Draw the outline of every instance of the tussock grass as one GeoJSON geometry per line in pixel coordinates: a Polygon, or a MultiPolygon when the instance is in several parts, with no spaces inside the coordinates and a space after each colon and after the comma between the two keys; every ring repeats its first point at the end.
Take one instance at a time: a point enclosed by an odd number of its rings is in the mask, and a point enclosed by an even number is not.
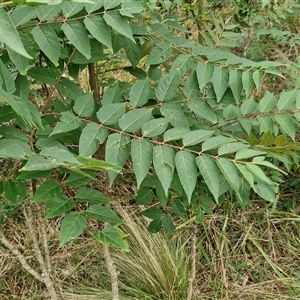
{"type": "Polygon", "coordinates": [[[130,252],[126,253],[119,251],[113,251],[113,257],[118,268],[121,272],[119,277],[122,289],[127,293],[132,295],[140,299],[165,299],[176,300],[185,299],[187,291],[190,274],[190,258],[188,230],[184,233],[180,232],[173,237],[171,237],[162,232],[155,234],[148,233],[148,224],[144,217],[130,214],[128,210],[123,208],[118,211],[125,220],[125,226],[124,230],[129,234],[128,241],[130,245],[130,252]]]}

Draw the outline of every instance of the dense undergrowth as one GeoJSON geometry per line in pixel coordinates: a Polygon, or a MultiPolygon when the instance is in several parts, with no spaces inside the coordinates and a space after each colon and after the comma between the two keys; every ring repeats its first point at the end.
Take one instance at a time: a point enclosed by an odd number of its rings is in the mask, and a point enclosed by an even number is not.
{"type": "Polygon", "coordinates": [[[236,1],[232,2],[190,1],[98,1],[94,4],[78,1],[32,6],[26,1],[1,2],[0,15],[0,40],[4,43],[1,48],[0,67],[1,98],[0,117],[1,198],[0,203],[0,299],[112,299],[119,299],[113,285],[117,282],[121,299],[171,299],[299,299],[298,274],[299,256],[299,126],[299,5],[293,1],[236,1]]]}

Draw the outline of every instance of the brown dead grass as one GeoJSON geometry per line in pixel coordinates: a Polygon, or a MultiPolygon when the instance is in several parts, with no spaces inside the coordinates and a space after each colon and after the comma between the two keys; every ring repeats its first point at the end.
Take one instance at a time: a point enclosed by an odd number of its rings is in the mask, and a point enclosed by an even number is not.
{"type": "MultiPolygon", "coordinates": [[[[278,212],[274,215],[270,215],[267,209],[254,205],[245,211],[229,206],[227,211],[219,210],[213,216],[207,217],[204,223],[198,227],[197,264],[197,273],[195,287],[195,300],[222,299],[258,300],[265,299],[300,299],[300,290],[294,283],[297,278],[295,274],[299,270],[300,260],[300,250],[299,243],[300,223],[295,221],[287,221],[288,212],[278,212]]],[[[47,222],[48,229],[53,278],[61,295],[61,299],[110,299],[110,284],[103,260],[101,245],[94,240],[87,230],[84,236],[58,249],[58,222],[47,222]]],[[[13,255],[0,247],[0,299],[47,299],[46,289],[22,269],[19,263],[13,255]]],[[[12,219],[7,222],[4,230],[8,238],[15,243],[24,254],[32,266],[37,269],[38,265],[32,251],[32,243],[20,216],[17,223],[12,219]]],[[[126,253],[121,254],[118,250],[115,257],[116,263],[120,267],[126,263],[126,253]],[[121,255],[122,263],[118,264],[117,257],[121,255]]],[[[132,294],[133,288],[127,280],[121,284],[123,295],[132,294]]],[[[149,293],[149,298],[135,298],[125,297],[120,299],[183,299],[173,295],[172,298],[154,296],[149,293]]],[[[147,262],[137,255],[134,264],[141,264],[146,270],[147,262]]],[[[185,236],[189,230],[188,225],[176,234],[185,236]]],[[[139,238],[149,242],[149,235],[141,234],[139,238]]],[[[132,276],[130,269],[126,269],[126,278],[132,276]]],[[[169,247],[170,243],[166,238],[164,247],[169,247]]],[[[127,210],[132,214],[132,209],[128,206],[127,210]]]]}

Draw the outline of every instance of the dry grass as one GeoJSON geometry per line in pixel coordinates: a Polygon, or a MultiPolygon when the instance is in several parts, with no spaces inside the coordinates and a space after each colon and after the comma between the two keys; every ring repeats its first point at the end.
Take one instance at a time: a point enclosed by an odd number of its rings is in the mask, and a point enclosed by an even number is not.
{"type": "MultiPolygon", "coordinates": [[[[277,211],[275,215],[270,215],[267,209],[254,205],[245,211],[228,206],[227,211],[218,211],[212,216],[206,218],[205,223],[199,226],[198,239],[197,273],[195,287],[195,300],[222,299],[260,300],[265,299],[300,299],[300,289],[294,284],[300,263],[300,249],[299,244],[300,222],[286,220],[290,213],[277,211]]],[[[171,238],[163,234],[151,235],[147,232],[146,223],[128,210],[122,209],[121,213],[127,223],[125,230],[130,234],[128,240],[131,246],[131,252],[127,253],[112,251],[116,263],[120,271],[119,277],[123,300],[136,299],[157,299],[180,300],[185,298],[190,269],[188,228],[171,238]]],[[[62,299],[110,299],[110,283],[103,261],[101,245],[87,235],[60,249],[58,247],[58,236],[55,232],[57,224],[52,222],[48,228],[53,276],[62,299]]],[[[8,252],[1,248],[0,253],[0,299],[47,299],[46,289],[23,270],[17,260],[8,252]]],[[[17,226],[11,219],[5,228],[6,236],[13,240],[35,268],[37,264],[33,256],[31,241],[19,217],[17,226]]]]}

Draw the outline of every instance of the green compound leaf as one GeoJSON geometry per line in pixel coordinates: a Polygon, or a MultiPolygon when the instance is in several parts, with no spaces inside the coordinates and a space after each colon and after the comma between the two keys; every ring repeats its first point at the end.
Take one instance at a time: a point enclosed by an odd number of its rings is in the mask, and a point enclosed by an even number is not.
{"type": "Polygon", "coordinates": [[[81,11],[84,7],[84,3],[80,3],[80,1],[77,1],[77,3],[73,2],[69,2],[63,1],[62,5],[61,6],[63,15],[67,18],[69,18],[74,15],[81,11]]]}
{"type": "Polygon", "coordinates": [[[245,89],[246,97],[248,98],[251,91],[254,85],[253,76],[253,72],[250,70],[246,71],[245,70],[242,74],[242,80],[244,91],[245,89]]]}
{"type": "Polygon", "coordinates": [[[50,69],[39,67],[34,67],[36,68],[29,69],[27,73],[29,76],[35,79],[34,83],[39,83],[37,84],[46,83],[51,85],[55,84],[58,74],[57,70],[50,69]]]}
{"type": "Polygon", "coordinates": [[[145,8],[143,3],[137,0],[133,0],[129,1],[122,1],[122,4],[120,12],[121,15],[126,16],[133,18],[135,16],[132,14],[138,14],[142,12],[145,8]]]}
{"type": "Polygon", "coordinates": [[[175,71],[169,73],[164,76],[159,82],[156,91],[156,96],[159,101],[168,101],[172,99],[175,95],[177,92],[180,80],[180,75],[179,71],[175,70],[175,71]]]}
{"type": "Polygon", "coordinates": [[[275,128],[275,125],[273,119],[267,115],[258,115],[256,118],[259,124],[260,135],[262,133],[269,132],[269,131],[273,133],[275,128]]]}
{"type": "Polygon", "coordinates": [[[175,71],[175,70],[179,71],[180,75],[181,76],[185,74],[192,68],[194,64],[194,60],[192,59],[190,55],[182,54],[178,56],[172,64],[170,71],[170,73],[175,71]]]}
{"type": "Polygon", "coordinates": [[[235,139],[222,136],[214,136],[216,137],[212,137],[205,140],[202,145],[202,151],[205,151],[217,148],[224,144],[232,142],[236,141],[235,140],[235,139]]]}
{"type": "Polygon", "coordinates": [[[164,133],[168,126],[169,122],[167,119],[163,118],[159,118],[148,121],[144,124],[141,129],[143,137],[155,137],[163,133],[164,133]]]}
{"type": "Polygon", "coordinates": [[[9,139],[5,138],[7,139],[1,139],[0,142],[0,158],[9,158],[22,159],[26,159],[27,157],[31,157],[33,154],[30,149],[27,143],[27,142],[14,139],[9,139]]]}
{"type": "Polygon", "coordinates": [[[271,111],[272,110],[273,110],[277,103],[277,99],[274,95],[273,93],[267,92],[263,98],[259,101],[258,106],[258,110],[262,113],[266,113],[271,111]]]}
{"type": "Polygon", "coordinates": [[[131,143],[131,155],[133,163],[134,171],[137,181],[137,187],[139,188],[140,185],[148,173],[152,163],[153,150],[151,142],[147,139],[143,139],[139,140],[137,139],[133,139],[131,143]]]}
{"type": "Polygon", "coordinates": [[[123,48],[125,51],[126,56],[130,62],[133,67],[135,68],[140,60],[140,53],[141,47],[140,43],[136,42],[131,41],[133,40],[128,39],[124,39],[123,48]]]}
{"type": "Polygon", "coordinates": [[[171,217],[166,215],[164,215],[161,219],[162,226],[164,227],[166,231],[172,235],[176,234],[175,233],[175,230],[173,221],[171,217]]]}
{"type": "Polygon", "coordinates": [[[78,156],[77,158],[78,162],[82,163],[82,165],[78,167],[80,168],[84,168],[92,170],[96,170],[100,171],[111,172],[119,173],[122,169],[121,167],[116,164],[100,160],[94,158],[78,156]]]}
{"type": "Polygon", "coordinates": [[[198,62],[196,69],[197,79],[198,77],[198,82],[200,90],[202,90],[207,83],[211,80],[214,70],[214,65],[215,64],[211,63],[198,62]]]}
{"type": "Polygon", "coordinates": [[[182,139],[184,135],[191,131],[188,129],[190,128],[182,127],[178,127],[167,130],[164,134],[163,137],[163,138],[165,142],[177,140],[182,139]]]}
{"type": "Polygon", "coordinates": [[[48,219],[59,216],[71,210],[75,207],[75,205],[74,201],[63,195],[59,195],[51,198],[49,200],[46,207],[46,214],[45,218],[48,219]]]}
{"type": "Polygon", "coordinates": [[[150,208],[146,210],[144,210],[141,214],[147,217],[148,218],[155,220],[157,219],[161,219],[164,215],[163,211],[162,210],[158,208],[153,207],[151,208],[150,208]]]}
{"type": "MultiPolygon", "coordinates": [[[[16,52],[7,46],[7,49],[9,57],[11,60],[13,62],[20,73],[22,75],[26,75],[29,67],[29,62],[28,58],[16,52]]],[[[29,43],[27,35],[21,33],[20,36],[22,42],[24,47],[25,47],[26,51],[28,51],[29,45],[29,43]]],[[[21,94],[20,97],[22,98],[21,94]]]]}
{"type": "Polygon", "coordinates": [[[103,44],[112,52],[112,43],[111,32],[109,28],[103,18],[104,17],[98,16],[90,16],[84,19],[84,23],[86,27],[93,37],[95,37],[99,42],[103,44]]]}
{"type": "Polygon", "coordinates": [[[135,109],[124,114],[122,118],[119,121],[119,125],[122,130],[126,132],[134,132],[140,129],[141,129],[142,125],[144,124],[153,118],[152,113],[153,108],[148,109],[146,108],[138,108],[140,109],[135,109]]]}
{"type": "Polygon", "coordinates": [[[60,117],[60,122],[57,122],[52,132],[49,136],[50,137],[56,134],[62,133],[69,132],[76,129],[80,127],[82,120],[77,117],[74,116],[71,112],[67,111],[68,112],[62,112],[61,119],[60,117]]]}
{"type": "Polygon", "coordinates": [[[14,51],[25,57],[30,59],[32,58],[25,49],[18,33],[10,17],[5,11],[4,9],[0,8],[0,29],[1,27],[0,36],[0,41],[4,43],[10,48],[14,51]]]}
{"type": "Polygon", "coordinates": [[[78,187],[86,185],[95,179],[96,175],[95,173],[90,173],[84,172],[80,170],[72,170],[71,174],[70,175],[65,182],[64,182],[66,186],[73,187],[78,187]]]}
{"type": "Polygon", "coordinates": [[[204,101],[200,100],[192,100],[190,103],[189,101],[187,105],[190,110],[196,114],[212,123],[217,123],[217,118],[216,114],[212,108],[204,101]]]}
{"type": "Polygon", "coordinates": [[[2,89],[0,89],[0,96],[3,97],[4,101],[8,103],[12,108],[18,116],[20,116],[25,123],[31,127],[31,126],[35,125],[34,123],[33,116],[31,111],[31,107],[28,106],[27,102],[7,92],[2,89]]]}
{"type": "Polygon", "coordinates": [[[221,158],[217,160],[216,161],[218,166],[220,170],[223,174],[229,184],[236,193],[239,193],[239,190],[241,186],[241,182],[236,168],[232,162],[225,158],[221,158]]]}
{"type": "Polygon", "coordinates": [[[111,202],[111,200],[107,198],[104,194],[99,191],[94,189],[88,188],[83,187],[77,191],[75,197],[76,201],[80,202],[84,202],[96,204],[107,204],[111,202]]]}
{"type": "Polygon", "coordinates": [[[103,5],[103,1],[101,0],[96,0],[98,1],[94,1],[94,3],[85,3],[85,8],[86,10],[89,14],[95,11],[100,9],[103,5]]]}
{"type": "Polygon", "coordinates": [[[111,125],[116,124],[125,113],[126,107],[126,103],[115,103],[111,104],[107,104],[101,107],[97,113],[97,117],[100,122],[106,125],[111,125]]]}
{"type": "Polygon", "coordinates": [[[153,165],[157,175],[164,189],[166,197],[168,194],[168,190],[172,181],[175,165],[175,154],[173,148],[163,145],[161,146],[157,146],[153,147],[153,165]]]}
{"type": "Polygon", "coordinates": [[[242,149],[238,151],[235,156],[235,159],[238,160],[246,159],[252,157],[261,155],[265,155],[266,153],[262,151],[260,151],[253,149],[242,149]]]}
{"type": "Polygon", "coordinates": [[[187,196],[189,203],[190,203],[193,191],[194,191],[196,185],[197,177],[197,169],[194,155],[187,151],[180,151],[176,153],[175,158],[175,163],[177,171],[180,181],[187,196]]]}
{"type": "Polygon", "coordinates": [[[242,74],[242,70],[232,69],[229,72],[229,84],[234,97],[236,102],[238,103],[240,101],[241,95],[243,89],[242,74]]]}
{"type": "Polygon", "coordinates": [[[119,224],[123,223],[122,219],[111,209],[101,205],[96,204],[89,206],[89,207],[86,211],[87,216],[98,220],[103,222],[107,222],[119,224]]]}
{"type": "MultiPolygon", "coordinates": [[[[17,6],[16,6],[10,16],[11,16],[11,19],[16,27],[20,26],[26,23],[31,19],[35,17],[36,17],[37,9],[36,7],[30,6],[23,6],[19,5],[17,6]]],[[[18,0],[16,0],[17,3],[18,0]]],[[[19,0],[21,1],[23,0],[19,0]]]]}
{"type": "Polygon", "coordinates": [[[128,243],[124,239],[125,234],[117,227],[111,226],[107,226],[100,232],[93,233],[96,240],[107,246],[111,246],[116,248],[120,248],[123,251],[129,251],[129,247],[128,243]]]}
{"type": "Polygon", "coordinates": [[[240,109],[241,113],[244,115],[250,114],[256,111],[257,109],[257,104],[252,96],[251,98],[249,98],[244,101],[243,102],[240,109]]]}
{"type": "Polygon", "coordinates": [[[148,101],[149,98],[151,94],[152,89],[148,79],[142,79],[144,80],[140,80],[133,84],[130,90],[129,97],[130,101],[133,106],[138,107],[145,105],[148,101]]]}
{"type": "Polygon", "coordinates": [[[182,139],[184,147],[189,146],[195,145],[200,143],[204,141],[212,136],[214,132],[214,130],[195,130],[185,134],[182,139]]]}
{"type": "Polygon", "coordinates": [[[93,97],[93,93],[89,93],[79,97],[75,100],[75,103],[73,109],[79,116],[84,117],[90,117],[94,110],[94,106],[95,102],[93,97]]]}
{"type": "Polygon", "coordinates": [[[235,164],[238,169],[243,176],[247,181],[248,182],[250,187],[253,188],[254,186],[254,177],[252,172],[244,165],[236,163],[237,164],[235,164]]]}
{"type": "Polygon", "coordinates": [[[62,192],[63,188],[61,184],[57,181],[53,179],[50,178],[41,184],[36,191],[33,197],[33,202],[37,203],[44,202],[45,202],[58,195],[62,192]]]}
{"type": "Polygon", "coordinates": [[[172,211],[178,216],[184,220],[188,220],[188,216],[182,203],[180,200],[174,200],[171,205],[172,211]]]}
{"type": "Polygon", "coordinates": [[[276,200],[275,192],[274,190],[274,186],[267,184],[263,182],[258,182],[253,188],[254,192],[260,196],[262,198],[271,203],[274,203],[276,200]]]}
{"type": "Polygon", "coordinates": [[[216,164],[215,160],[211,157],[205,154],[202,155],[197,157],[196,158],[196,162],[199,170],[208,188],[214,197],[216,202],[217,204],[218,202],[220,186],[220,171],[216,164]]]}
{"type": "Polygon", "coordinates": [[[260,167],[254,164],[253,164],[247,163],[249,164],[246,164],[247,169],[252,173],[259,179],[262,181],[263,181],[268,184],[272,184],[272,181],[268,178],[260,167]]]}
{"type": "Polygon", "coordinates": [[[124,36],[127,37],[135,43],[135,42],[131,28],[128,23],[127,19],[120,14],[119,12],[115,11],[106,11],[103,16],[105,22],[119,33],[124,36]]]}
{"type": "Polygon", "coordinates": [[[72,240],[77,238],[83,232],[87,225],[87,219],[85,215],[81,213],[77,212],[71,212],[66,215],[62,221],[61,228],[60,226],[60,231],[59,246],[61,247],[68,242],[72,240]]]}
{"type": "Polygon", "coordinates": [[[217,102],[220,102],[226,91],[228,87],[229,79],[229,72],[228,68],[215,66],[214,69],[214,71],[212,77],[212,82],[215,93],[217,98],[217,102]]]}
{"type": "MultiPolygon", "coordinates": [[[[130,139],[128,136],[121,134],[116,133],[109,135],[109,136],[106,143],[105,156],[105,161],[110,163],[115,164],[121,167],[123,167],[129,155],[129,147],[130,139]]],[[[114,180],[118,174],[114,172],[109,172],[110,185],[111,187],[114,180]]]]}
{"type": "Polygon", "coordinates": [[[61,51],[61,46],[57,35],[53,28],[49,26],[37,26],[32,30],[31,34],[32,33],[34,39],[40,48],[48,58],[52,61],[55,66],[58,66],[58,62],[61,51]]]}
{"type": "Polygon", "coordinates": [[[281,130],[289,136],[290,136],[293,141],[295,142],[295,138],[296,130],[295,124],[293,118],[289,115],[278,114],[274,116],[274,117],[276,121],[279,125],[281,130]]]}
{"type": "Polygon", "coordinates": [[[50,159],[46,159],[38,155],[32,155],[25,165],[20,171],[40,171],[51,170],[51,169],[59,167],[61,164],[62,163],[58,163],[54,160],[50,159]]]}
{"type": "Polygon", "coordinates": [[[69,40],[80,53],[88,59],[92,58],[91,57],[91,48],[89,38],[87,33],[83,25],[78,21],[70,21],[62,24],[61,28],[69,40]]]}
{"type": "Polygon", "coordinates": [[[79,154],[84,157],[89,157],[93,155],[98,149],[99,148],[99,144],[102,144],[106,139],[108,135],[108,130],[105,128],[99,126],[98,124],[94,123],[89,123],[82,131],[79,141],[79,154]]]}
{"type": "Polygon", "coordinates": [[[154,197],[154,195],[153,190],[149,187],[144,187],[140,189],[139,189],[136,196],[135,200],[138,205],[143,205],[150,204],[152,201],[154,197]]]}
{"type": "Polygon", "coordinates": [[[181,107],[177,105],[173,104],[167,104],[163,106],[160,109],[161,114],[170,122],[173,127],[180,127],[189,128],[189,124],[188,120],[181,107]]]}
{"type": "Polygon", "coordinates": [[[120,0],[102,0],[104,8],[106,9],[104,10],[109,10],[116,7],[122,3],[124,1],[120,0]]]}
{"type": "Polygon", "coordinates": [[[256,89],[259,90],[262,80],[264,73],[262,71],[258,70],[257,70],[253,72],[253,79],[256,89]]]}
{"type": "Polygon", "coordinates": [[[220,146],[218,150],[218,154],[219,156],[231,153],[234,153],[242,149],[248,148],[249,146],[250,145],[239,142],[231,142],[233,143],[224,144],[220,146]]]}
{"type": "Polygon", "coordinates": [[[295,104],[297,97],[297,93],[299,92],[295,89],[296,90],[286,91],[288,92],[283,91],[280,95],[277,106],[278,110],[280,111],[288,109],[291,109],[294,104],[295,104]]]}
{"type": "Polygon", "coordinates": [[[169,199],[169,193],[167,196],[165,193],[162,185],[160,183],[156,185],[156,189],[155,190],[156,196],[162,207],[165,209],[169,199]]]}

